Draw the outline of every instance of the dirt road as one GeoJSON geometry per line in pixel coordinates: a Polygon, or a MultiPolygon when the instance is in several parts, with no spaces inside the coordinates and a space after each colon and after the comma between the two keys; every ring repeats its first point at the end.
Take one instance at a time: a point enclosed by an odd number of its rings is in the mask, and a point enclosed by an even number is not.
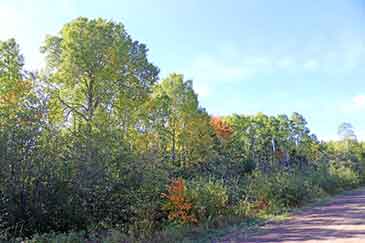
{"type": "Polygon", "coordinates": [[[216,242],[223,243],[360,243],[365,242],[365,188],[347,194],[339,196],[328,202],[320,206],[304,210],[299,213],[293,214],[290,219],[280,223],[269,223],[256,233],[252,232],[250,233],[235,232],[216,242]]]}

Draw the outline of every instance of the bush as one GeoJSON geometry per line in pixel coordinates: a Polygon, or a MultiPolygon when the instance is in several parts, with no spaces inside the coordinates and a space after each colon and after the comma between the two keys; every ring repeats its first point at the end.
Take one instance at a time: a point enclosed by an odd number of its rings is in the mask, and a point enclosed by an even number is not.
{"type": "Polygon", "coordinates": [[[254,217],[257,209],[257,204],[254,204],[256,203],[250,201],[249,198],[243,198],[245,199],[241,199],[233,208],[233,214],[243,218],[247,218],[254,217]]]}
{"type": "Polygon", "coordinates": [[[301,206],[302,205],[323,193],[321,189],[316,185],[315,185],[308,179],[307,175],[298,170],[293,170],[295,171],[277,173],[279,174],[274,177],[275,189],[276,187],[275,193],[277,200],[283,204],[284,206],[288,208],[301,206]]]}
{"type": "Polygon", "coordinates": [[[358,172],[350,166],[338,161],[332,161],[331,163],[321,164],[314,170],[311,171],[308,175],[312,183],[312,184],[316,185],[322,189],[326,193],[330,195],[334,194],[345,189],[352,188],[361,183],[361,179],[358,172]]]}
{"type": "Polygon", "coordinates": [[[332,163],[329,168],[329,171],[330,175],[336,178],[338,182],[338,184],[341,188],[345,189],[354,187],[360,183],[360,177],[358,173],[350,166],[341,165],[341,163],[332,163]]]}
{"type": "Polygon", "coordinates": [[[210,219],[223,214],[227,207],[228,201],[228,193],[226,188],[221,181],[209,180],[201,178],[189,182],[187,189],[187,196],[192,203],[193,206],[192,209],[193,214],[200,220],[210,219]]]}
{"type": "MultiPolygon", "coordinates": [[[[166,184],[168,176],[163,169],[151,162],[147,163],[137,160],[132,163],[126,161],[126,156],[122,148],[117,147],[123,156],[109,157],[105,155],[98,157],[98,161],[79,161],[78,157],[84,156],[81,152],[64,149],[65,139],[55,136],[45,136],[44,141],[40,139],[30,154],[22,160],[12,158],[10,153],[3,153],[0,159],[0,163],[4,169],[0,172],[0,229],[1,233],[0,240],[7,240],[11,237],[29,237],[36,233],[80,231],[101,230],[108,228],[116,228],[124,233],[135,231],[150,233],[160,228],[163,216],[160,211],[160,195],[166,184]],[[14,167],[14,172],[10,171],[14,167]]],[[[68,138],[69,143],[77,142],[68,138]]],[[[79,148],[75,145],[72,149],[79,148]]],[[[8,150],[13,149],[9,145],[8,150]]]]}
{"type": "Polygon", "coordinates": [[[195,217],[192,212],[192,202],[188,199],[186,191],[185,181],[181,178],[171,182],[171,183],[168,187],[168,191],[166,194],[162,194],[162,196],[165,200],[165,203],[163,205],[163,210],[167,211],[169,220],[176,223],[181,224],[195,223],[198,221],[195,217]]]}
{"type": "Polygon", "coordinates": [[[274,210],[278,208],[283,208],[297,207],[312,199],[322,192],[320,188],[312,183],[303,173],[295,169],[291,171],[279,171],[269,174],[264,174],[260,172],[255,173],[250,182],[252,189],[253,196],[256,198],[257,204],[262,204],[258,208],[266,209],[270,209],[274,210]]]}
{"type": "Polygon", "coordinates": [[[339,184],[338,178],[332,174],[330,172],[328,164],[321,164],[315,169],[311,170],[308,174],[308,178],[314,186],[315,185],[316,185],[323,190],[324,193],[331,195],[341,190],[341,188],[339,184]]]}

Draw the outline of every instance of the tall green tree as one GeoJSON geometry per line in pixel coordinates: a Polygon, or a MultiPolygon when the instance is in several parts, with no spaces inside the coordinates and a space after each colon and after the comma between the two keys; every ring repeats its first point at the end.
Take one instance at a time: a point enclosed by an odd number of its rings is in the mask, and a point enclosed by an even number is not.
{"type": "MultiPolygon", "coordinates": [[[[211,134],[210,119],[207,113],[199,107],[198,98],[193,89],[191,80],[184,81],[183,75],[177,74],[171,74],[159,84],[154,87],[154,91],[148,104],[150,114],[147,120],[147,126],[151,132],[157,139],[157,149],[163,159],[170,160],[174,162],[178,162],[182,165],[201,161],[208,156],[212,142],[211,134]]],[[[149,141],[153,144],[156,144],[156,141],[149,141]]]]}
{"type": "Polygon", "coordinates": [[[135,199],[131,192],[139,188],[144,179],[138,174],[142,167],[138,162],[137,153],[134,148],[136,134],[140,134],[139,125],[142,118],[141,108],[148,98],[158,77],[159,70],[147,58],[148,50],[145,45],[133,40],[127,32],[122,24],[102,19],[78,18],[64,25],[57,35],[47,37],[42,49],[47,61],[47,67],[42,79],[48,85],[47,92],[49,97],[49,121],[52,127],[59,130],[55,133],[61,136],[60,142],[67,141],[67,145],[62,145],[61,160],[67,167],[67,185],[71,187],[71,191],[78,191],[70,198],[74,202],[71,207],[86,217],[80,217],[78,222],[81,228],[92,223],[96,223],[103,219],[115,222],[132,220],[132,215],[135,211],[131,205],[135,199]],[[117,209],[129,213],[115,215],[112,211],[117,209]]]}
{"type": "Polygon", "coordinates": [[[151,90],[152,85],[157,81],[159,70],[147,60],[147,49],[145,45],[131,39],[122,24],[102,19],[96,19],[78,18],[66,24],[57,36],[48,36],[41,51],[46,54],[47,62],[48,83],[51,85],[50,90],[51,95],[50,106],[51,112],[61,114],[68,126],[72,123],[72,128],[79,133],[83,133],[87,142],[88,160],[91,160],[91,137],[93,133],[117,128],[126,142],[129,131],[135,129],[135,123],[139,120],[136,116],[138,106],[144,102],[151,90]]]}

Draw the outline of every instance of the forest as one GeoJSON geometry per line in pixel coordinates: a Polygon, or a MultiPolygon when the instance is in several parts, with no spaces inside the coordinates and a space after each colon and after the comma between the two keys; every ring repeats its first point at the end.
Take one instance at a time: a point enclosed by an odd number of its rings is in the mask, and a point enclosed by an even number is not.
{"type": "Polygon", "coordinates": [[[131,38],[122,23],[101,19],[91,19],[80,17],[65,24],[59,32],[45,37],[40,47],[45,59],[45,69],[30,72],[25,69],[23,56],[15,39],[0,40],[0,242],[50,242],[198,242],[197,237],[207,231],[244,223],[250,224],[260,219],[302,206],[319,198],[323,198],[365,184],[365,143],[357,140],[353,127],[348,123],[341,124],[338,133],[341,139],[334,141],[321,141],[309,129],[305,118],[300,113],[268,115],[259,112],[255,115],[235,114],[224,116],[212,115],[200,105],[192,80],[186,80],[183,74],[173,73],[165,77],[159,77],[159,68],[149,60],[147,45],[131,38]]]}

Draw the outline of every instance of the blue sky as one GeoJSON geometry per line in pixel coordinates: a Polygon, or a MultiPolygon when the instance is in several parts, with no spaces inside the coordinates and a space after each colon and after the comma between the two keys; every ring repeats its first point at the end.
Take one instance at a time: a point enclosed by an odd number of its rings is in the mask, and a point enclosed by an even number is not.
{"type": "Polygon", "coordinates": [[[102,1],[70,0],[49,1],[45,0],[0,0],[0,39],[15,37],[22,47],[28,69],[39,69],[43,63],[43,58],[38,49],[47,34],[56,34],[64,23],[78,16],[101,17],[123,22],[133,38],[146,43],[150,50],[150,60],[160,67],[162,78],[171,72],[179,72],[185,74],[186,79],[192,79],[202,105],[212,114],[229,114],[233,113],[250,114],[261,112],[272,114],[299,112],[305,116],[312,131],[323,139],[336,138],[336,131],[339,124],[344,121],[352,123],[359,138],[365,139],[365,0],[307,0],[303,1],[279,0],[272,1],[262,0],[156,0],[152,1],[132,0],[106,0],[102,1]]]}

